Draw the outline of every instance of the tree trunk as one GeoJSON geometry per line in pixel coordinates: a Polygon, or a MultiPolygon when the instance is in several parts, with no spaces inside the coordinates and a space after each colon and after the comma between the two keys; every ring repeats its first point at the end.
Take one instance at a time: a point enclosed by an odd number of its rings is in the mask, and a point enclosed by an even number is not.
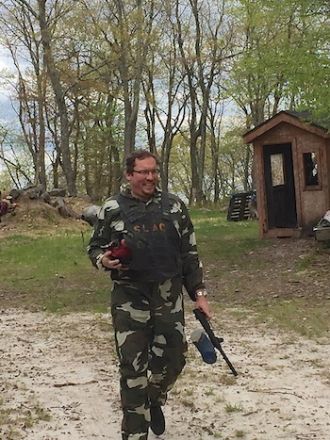
{"type": "Polygon", "coordinates": [[[50,33],[46,18],[46,12],[45,8],[46,0],[38,0],[39,12],[39,22],[41,34],[42,45],[43,45],[45,61],[53,90],[54,91],[55,99],[60,117],[60,150],[62,161],[62,165],[67,184],[68,193],[72,196],[76,195],[76,185],[74,172],[72,164],[70,150],[69,127],[67,108],[65,100],[65,96],[60,79],[59,71],[57,70],[50,43],[51,41],[50,33]]]}

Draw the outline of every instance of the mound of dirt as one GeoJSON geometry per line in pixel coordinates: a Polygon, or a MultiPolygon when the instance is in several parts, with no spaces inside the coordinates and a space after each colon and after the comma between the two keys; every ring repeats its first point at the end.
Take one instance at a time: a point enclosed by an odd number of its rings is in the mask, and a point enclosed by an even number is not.
{"type": "Polygon", "coordinates": [[[91,203],[88,197],[68,197],[62,199],[65,205],[72,214],[72,217],[64,217],[58,208],[40,199],[31,199],[23,195],[18,199],[16,210],[2,217],[0,225],[0,236],[12,233],[40,231],[45,231],[46,233],[51,229],[58,228],[78,230],[91,228],[88,224],[80,219],[81,214],[83,209],[91,205],[91,203]]]}

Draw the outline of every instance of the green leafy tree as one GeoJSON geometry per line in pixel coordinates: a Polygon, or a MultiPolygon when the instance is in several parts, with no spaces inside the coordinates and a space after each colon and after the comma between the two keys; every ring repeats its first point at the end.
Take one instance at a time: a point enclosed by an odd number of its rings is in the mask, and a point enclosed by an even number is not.
{"type": "Polygon", "coordinates": [[[237,38],[237,45],[242,54],[234,60],[227,84],[228,95],[232,97],[244,113],[246,117],[246,125],[248,129],[259,124],[282,108],[294,109],[303,104],[311,108],[316,97],[322,94],[316,92],[325,86],[324,80],[329,66],[329,50],[328,43],[329,32],[324,25],[327,20],[322,2],[312,2],[305,0],[284,0],[280,2],[275,2],[268,0],[240,0],[233,4],[233,13],[236,18],[237,38]],[[320,76],[322,84],[317,85],[320,76]]]}

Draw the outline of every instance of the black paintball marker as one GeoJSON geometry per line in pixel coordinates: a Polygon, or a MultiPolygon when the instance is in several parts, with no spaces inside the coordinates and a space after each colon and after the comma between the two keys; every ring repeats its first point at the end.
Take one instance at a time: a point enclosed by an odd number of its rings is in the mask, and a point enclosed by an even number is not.
{"type": "Polygon", "coordinates": [[[210,325],[210,324],[205,315],[200,309],[194,309],[193,311],[196,318],[201,324],[208,336],[212,344],[220,353],[230,369],[234,376],[237,376],[238,374],[234,367],[223,350],[221,346],[222,341],[223,343],[223,338],[220,338],[215,335],[210,325]]]}

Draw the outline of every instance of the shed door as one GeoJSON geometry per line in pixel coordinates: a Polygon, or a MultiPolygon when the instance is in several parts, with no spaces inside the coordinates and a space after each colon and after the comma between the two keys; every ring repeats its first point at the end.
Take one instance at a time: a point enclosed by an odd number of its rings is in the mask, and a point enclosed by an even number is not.
{"type": "Polygon", "coordinates": [[[274,228],[291,228],[297,226],[296,202],[295,193],[292,156],[292,151],[291,144],[280,144],[278,145],[267,145],[263,146],[264,156],[265,186],[266,190],[267,209],[268,225],[269,229],[274,228]]]}

